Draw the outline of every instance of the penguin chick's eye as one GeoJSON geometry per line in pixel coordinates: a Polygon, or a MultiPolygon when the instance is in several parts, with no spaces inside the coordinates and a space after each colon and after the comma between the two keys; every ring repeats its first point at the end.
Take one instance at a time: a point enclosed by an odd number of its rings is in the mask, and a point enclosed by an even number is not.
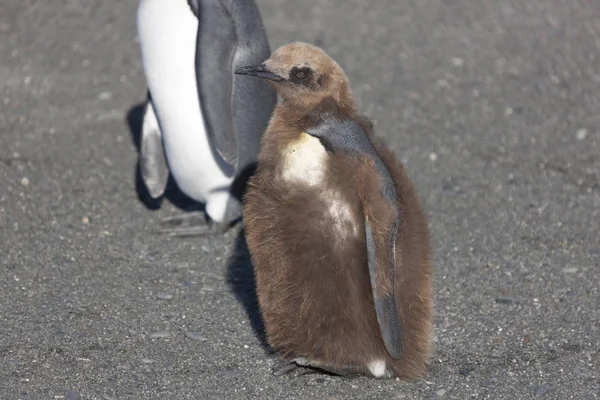
{"type": "Polygon", "coordinates": [[[294,83],[301,84],[309,84],[312,73],[312,70],[308,67],[293,67],[290,73],[290,81],[294,83]]]}

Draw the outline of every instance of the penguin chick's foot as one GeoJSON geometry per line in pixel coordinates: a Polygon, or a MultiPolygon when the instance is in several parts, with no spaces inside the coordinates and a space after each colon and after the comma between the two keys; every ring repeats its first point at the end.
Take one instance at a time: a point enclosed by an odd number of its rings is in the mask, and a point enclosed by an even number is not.
{"type": "Polygon", "coordinates": [[[272,370],[274,376],[290,375],[296,377],[310,374],[323,373],[335,375],[348,379],[352,379],[360,376],[364,373],[363,368],[352,366],[340,366],[326,365],[319,363],[315,363],[303,358],[299,358],[291,361],[287,360],[282,360],[276,363],[272,370]]]}
{"type": "Polygon", "coordinates": [[[161,222],[161,227],[157,233],[164,234],[168,236],[181,237],[220,235],[226,232],[230,225],[226,222],[215,222],[210,220],[204,212],[190,212],[185,214],[164,218],[161,222]]]}
{"type": "Polygon", "coordinates": [[[281,376],[286,375],[294,377],[297,377],[305,375],[318,373],[319,371],[309,367],[300,366],[293,361],[287,360],[280,360],[273,366],[272,370],[273,376],[281,376]]]}

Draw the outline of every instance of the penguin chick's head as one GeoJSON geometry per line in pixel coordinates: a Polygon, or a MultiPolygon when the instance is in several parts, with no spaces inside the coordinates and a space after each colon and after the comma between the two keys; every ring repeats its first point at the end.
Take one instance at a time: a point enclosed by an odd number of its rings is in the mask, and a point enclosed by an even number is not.
{"type": "Polygon", "coordinates": [[[239,68],[235,74],[255,76],[269,81],[284,100],[300,107],[312,108],[327,98],[331,98],[340,106],[346,108],[354,108],[354,103],[348,81],[344,72],[340,66],[320,48],[306,43],[296,42],[279,47],[263,64],[256,66],[250,66],[239,68]]]}

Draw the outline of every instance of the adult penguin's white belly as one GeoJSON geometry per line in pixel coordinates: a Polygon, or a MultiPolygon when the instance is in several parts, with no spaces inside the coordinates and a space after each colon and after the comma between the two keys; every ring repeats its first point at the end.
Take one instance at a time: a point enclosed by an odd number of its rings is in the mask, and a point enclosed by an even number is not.
{"type": "Polygon", "coordinates": [[[198,97],[195,66],[198,20],[191,11],[186,0],[142,0],[139,5],[137,20],[142,59],[148,86],[162,135],[166,157],[168,161],[170,171],[181,190],[187,195],[200,202],[206,203],[207,211],[211,218],[218,221],[224,217],[230,195],[228,191],[233,179],[233,171],[227,171],[227,166],[214,157],[207,135],[198,97]]]}

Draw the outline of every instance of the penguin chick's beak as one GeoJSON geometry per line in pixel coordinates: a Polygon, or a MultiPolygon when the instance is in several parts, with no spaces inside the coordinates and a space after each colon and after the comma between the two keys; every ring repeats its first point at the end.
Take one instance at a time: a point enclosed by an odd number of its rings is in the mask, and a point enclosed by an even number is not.
{"type": "Polygon", "coordinates": [[[248,66],[239,68],[235,73],[241,75],[246,75],[255,76],[260,78],[269,80],[274,81],[283,81],[284,79],[280,76],[272,72],[267,68],[265,64],[262,64],[258,66],[248,66]]]}

